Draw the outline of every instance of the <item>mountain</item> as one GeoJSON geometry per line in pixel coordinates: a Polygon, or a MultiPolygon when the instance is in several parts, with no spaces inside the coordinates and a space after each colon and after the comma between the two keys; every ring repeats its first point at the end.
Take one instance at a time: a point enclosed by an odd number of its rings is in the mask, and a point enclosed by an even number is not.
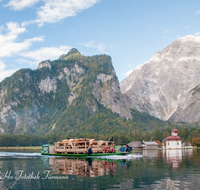
{"type": "Polygon", "coordinates": [[[178,39],[161,51],[154,54],[150,60],[139,66],[125,79],[120,84],[121,92],[129,97],[132,103],[131,107],[133,107],[141,112],[145,112],[153,116],[162,120],[169,120],[171,121],[191,123],[196,122],[200,120],[200,115],[198,111],[199,94],[200,74],[200,37],[195,37],[190,35],[183,38],[178,39]]]}
{"type": "Polygon", "coordinates": [[[200,121],[200,106],[199,108],[200,100],[200,85],[198,85],[198,86],[185,93],[180,97],[179,104],[177,109],[173,114],[170,119],[170,121],[175,122],[179,122],[179,121],[187,123],[191,123],[198,122],[200,121]]]}
{"type": "Polygon", "coordinates": [[[82,129],[82,125],[86,125],[90,121],[92,122],[93,118],[97,118],[95,122],[99,122],[86,130],[91,131],[99,130],[94,128],[99,125],[107,119],[107,129],[105,124],[101,128],[103,134],[110,127],[115,120],[115,125],[121,127],[127,120],[132,118],[130,106],[126,104],[130,101],[127,97],[122,95],[119,86],[119,82],[113,67],[111,57],[106,55],[100,55],[88,57],[80,54],[77,49],[71,49],[67,54],[61,55],[59,59],[54,61],[47,60],[40,63],[36,70],[26,69],[22,69],[13,74],[12,76],[5,79],[0,83],[0,134],[36,134],[59,133],[73,132],[73,130],[80,131],[86,129],[82,129]]]}
{"type": "MultiPolygon", "coordinates": [[[[0,82],[0,134],[31,134],[52,136],[51,143],[56,140],[59,134],[66,136],[70,134],[77,137],[87,137],[106,138],[111,135],[120,142],[125,142],[137,136],[137,139],[147,139],[151,138],[149,131],[165,128],[178,128],[169,121],[163,121],[147,114],[139,112],[135,107],[136,103],[131,98],[128,93],[122,94],[120,89],[119,82],[113,67],[111,57],[106,55],[84,56],[76,49],[71,49],[67,54],[61,55],[59,59],[52,61],[48,60],[40,62],[36,70],[26,69],[22,69],[0,82]]],[[[176,120],[175,114],[172,121],[176,120]]],[[[183,127],[189,127],[186,125],[180,125],[183,127]]]]}

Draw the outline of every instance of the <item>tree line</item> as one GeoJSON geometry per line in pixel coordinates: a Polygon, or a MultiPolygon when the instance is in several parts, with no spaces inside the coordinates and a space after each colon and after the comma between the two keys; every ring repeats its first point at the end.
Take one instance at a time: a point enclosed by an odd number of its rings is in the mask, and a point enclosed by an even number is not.
{"type": "MultiPolygon", "coordinates": [[[[110,137],[113,137],[116,145],[125,144],[127,144],[132,141],[150,141],[150,140],[154,141],[158,140],[161,141],[172,134],[171,133],[172,128],[169,127],[164,129],[159,130],[147,131],[141,131],[137,129],[135,130],[121,131],[123,130],[117,130],[113,133],[109,133],[108,131],[105,135],[105,133],[102,134],[101,132],[97,133],[77,133],[55,134],[51,134],[42,136],[32,135],[0,135],[0,147],[4,147],[29,146],[40,146],[44,144],[52,144],[55,142],[60,141],[64,139],[67,139],[70,135],[72,139],[73,138],[89,138],[99,140],[109,140],[110,137]]],[[[196,146],[200,146],[200,129],[196,128],[189,128],[191,129],[181,127],[179,128],[177,127],[178,131],[178,135],[182,138],[181,139],[183,143],[187,139],[196,146]]]]}

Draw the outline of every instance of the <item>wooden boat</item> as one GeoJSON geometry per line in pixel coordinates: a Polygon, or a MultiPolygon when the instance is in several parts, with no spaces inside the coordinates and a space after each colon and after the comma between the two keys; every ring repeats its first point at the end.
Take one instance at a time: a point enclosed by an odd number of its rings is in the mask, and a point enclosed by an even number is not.
{"type": "Polygon", "coordinates": [[[125,155],[130,153],[106,153],[105,150],[106,147],[111,149],[114,144],[114,141],[105,141],[99,140],[101,141],[97,141],[94,139],[67,139],[60,142],[55,142],[54,145],[51,145],[47,144],[42,146],[41,154],[43,155],[62,156],[84,157],[87,156],[101,156],[120,155],[125,155]],[[90,147],[92,148],[93,154],[88,155],[87,152],[90,147]]]}

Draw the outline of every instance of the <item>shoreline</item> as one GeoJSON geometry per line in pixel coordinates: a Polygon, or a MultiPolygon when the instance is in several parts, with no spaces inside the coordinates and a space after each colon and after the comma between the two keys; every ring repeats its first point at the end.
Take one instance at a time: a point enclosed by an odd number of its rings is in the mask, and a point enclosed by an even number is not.
{"type": "Polygon", "coordinates": [[[42,146],[25,146],[23,147],[0,147],[0,151],[2,148],[2,150],[9,149],[20,149],[33,150],[41,150],[42,148],[42,146]]]}

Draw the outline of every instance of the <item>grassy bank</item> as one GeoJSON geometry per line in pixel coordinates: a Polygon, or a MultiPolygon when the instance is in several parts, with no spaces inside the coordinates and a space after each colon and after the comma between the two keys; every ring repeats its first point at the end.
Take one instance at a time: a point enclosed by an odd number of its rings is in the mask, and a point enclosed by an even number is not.
{"type": "Polygon", "coordinates": [[[26,146],[22,147],[0,147],[0,149],[21,149],[34,150],[41,150],[42,148],[42,146],[26,146]]]}

